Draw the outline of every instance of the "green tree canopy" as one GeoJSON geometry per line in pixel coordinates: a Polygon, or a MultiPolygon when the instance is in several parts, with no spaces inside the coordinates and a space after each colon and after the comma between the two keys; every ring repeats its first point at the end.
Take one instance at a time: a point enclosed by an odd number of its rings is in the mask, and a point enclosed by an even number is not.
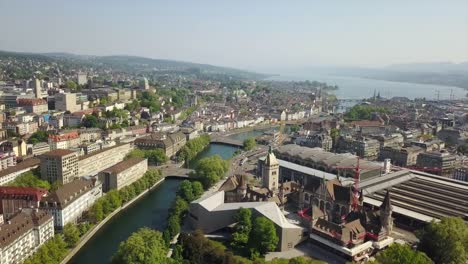
{"type": "Polygon", "coordinates": [[[253,150],[251,149],[255,148],[256,144],[255,138],[251,137],[252,138],[245,139],[243,142],[243,147],[246,151],[253,150]]]}
{"type": "Polygon", "coordinates": [[[38,131],[34,133],[29,137],[27,142],[30,144],[36,144],[40,142],[48,142],[48,133],[44,131],[38,131]]]}
{"type": "Polygon", "coordinates": [[[199,161],[195,169],[195,172],[190,175],[192,177],[201,182],[204,188],[207,189],[220,180],[228,170],[228,163],[219,156],[215,155],[210,157],[204,158],[199,161]]]}
{"type": "Polygon", "coordinates": [[[453,263],[466,263],[468,260],[468,225],[461,218],[453,217],[447,217],[449,218],[444,218],[439,222],[433,222],[426,226],[418,235],[420,242],[418,246],[418,249],[424,252],[436,263],[444,264],[453,263]]]}
{"type": "Polygon", "coordinates": [[[73,248],[76,245],[80,238],[80,232],[78,228],[75,224],[69,223],[64,226],[63,231],[64,240],[69,248],[73,248]]]}
{"type": "Polygon", "coordinates": [[[376,264],[399,264],[403,263],[420,264],[431,264],[433,263],[427,255],[423,253],[412,249],[407,245],[403,245],[395,243],[385,250],[380,253],[376,256],[376,260],[371,263],[376,264]]]}
{"type": "Polygon", "coordinates": [[[388,112],[387,108],[368,105],[354,105],[349,111],[345,113],[345,118],[349,120],[369,120],[371,117],[371,113],[375,112],[384,113],[388,112]]]}
{"type": "Polygon", "coordinates": [[[19,176],[13,181],[8,184],[9,186],[28,187],[32,187],[43,188],[49,190],[51,189],[51,186],[49,182],[40,179],[35,175],[34,175],[32,171],[28,171],[19,176]]]}
{"type": "Polygon", "coordinates": [[[243,247],[247,245],[249,239],[249,235],[251,231],[252,227],[251,217],[252,217],[251,211],[250,209],[242,208],[241,206],[237,212],[234,218],[236,222],[236,225],[234,229],[234,233],[232,235],[232,239],[231,244],[233,247],[237,247],[239,248],[243,247]]]}
{"type": "Polygon", "coordinates": [[[249,241],[248,242],[252,252],[257,252],[261,254],[264,254],[275,250],[279,241],[273,222],[265,217],[257,217],[254,221],[252,226],[252,230],[250,233],[249,241]]]}
{"type": "Polygon", "coordinates": [[[75,82],[71,80],[67,81],[65,85],[66,85],[67,88],[69,88],[73,90],[77,89],[77,85],[76,82],[75,82]]]}
{"type": "Polygon", "coordinates": [[[84,126],[88,128],[94,128],[99,126],[99,123],[97,117],[93,115],[85,115],[82,122],[83,126],[84,126]]]}
{"type": "Polygon", "coordinates": [[[132,234],[126,241],[125,241],[120,244],[116,253],[113,257],[111,263],[116,264],[162,264],[167,263],[168,260],[166,256],[168,250],[163,239],[161,232],[147,228],[143,228],[132,234]]]}

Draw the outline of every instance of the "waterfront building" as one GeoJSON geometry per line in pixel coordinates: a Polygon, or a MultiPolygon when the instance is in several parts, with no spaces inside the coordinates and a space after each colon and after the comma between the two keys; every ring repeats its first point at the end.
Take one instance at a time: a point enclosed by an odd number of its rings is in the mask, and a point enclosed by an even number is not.
{"type": "Polygon", "coordinates": [[[40,156],[41,164],[40,162],[41,174],[41,179],[49,181],[47,182],[53,183],[57,181],[62,184],[68,183],[72,181],[78,177],[78,154],[74,151],[62,149],[57,149],[47,152],[40,156]]]}
{"type": "Polygon", "coordinates": [[[25,259],[33,254],[43,244],[54,236],[53,217],[45,211],[36,209],[24,208],[15,215],[7,222],[0,222],[0,264],[13,264],[22,263],[25,259]]]}
{"type": "Polygon", "coordinates": [[[55,191],[44,197],[43,198],[40,203],[40,207],[53,215],[54,219],[54,227],[57,229],[62,229],[68,223],[74,223],[79,222],[83,213],[89,209],[94,203],[98,199],[102,196],[102,185],[99,181],[93,180],[78,179],[71,182],[67,183],[60,187],[55,191]]]}
{"type": "Polygon", "coordinates": [[[145,149],[151,149],[158,148],[163,149],[167,157],[171,157],[175,156],[180,149],[186,144],[186,136],[181,131],[173,133],[153,133],[147,137],[139,138],[135,140],[135,144],[138,148],[145,149]]]}
{"type": "Polygon", "coordinates": [[[131,158],[120,162],[106,169],[99,173],[99,178],[103,185],[103,191],[107,192],[113,189],[117,189],[118,190],[136,181],[142,177],[148,169],[148,163],[147,159],[141,158],[131,158]]]}
{"type": "Polygon", "coordinates": [[[9,219],[22,208],[39,208],[39,203],[42,197],[47,194],[47,190],[39,188],[27,187],[1,186],[0,189],[0,214],[3,214],[3,218],[7,220],[9,219]]]}
{"type": "Polygon", "coordinates": [[[123,144],[119,144],[93,152],[89,154],[78,157],[78,177],[89,176],[95,176],[101,171],[114,165],[124,160],[127,154],[133,149],[133,145],[127,143],[123,144]]]}

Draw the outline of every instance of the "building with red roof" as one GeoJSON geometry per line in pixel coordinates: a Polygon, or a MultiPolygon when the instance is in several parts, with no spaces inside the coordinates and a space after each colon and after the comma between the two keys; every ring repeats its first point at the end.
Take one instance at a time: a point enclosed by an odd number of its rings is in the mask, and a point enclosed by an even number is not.
{"type": "Polygon", "coordinates": [[[7,220],[16,213],[22,208],[38,208],[41,200],[48,192],[46,189],[29,187],[0,186],[0,214],[3,214],[5,219],[7,220]]]}

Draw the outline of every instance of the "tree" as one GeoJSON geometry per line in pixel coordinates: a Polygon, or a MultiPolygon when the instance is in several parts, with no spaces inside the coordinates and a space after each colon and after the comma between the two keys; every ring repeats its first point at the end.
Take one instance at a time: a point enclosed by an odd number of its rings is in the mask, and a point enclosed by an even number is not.
{"type": "Polygon", "coordinates": [[[193,201],[194,200],[194,196],[193,192],[192,183],[188,180],[184,180],[180,185],[178,190],[177,193],[181,198],[189,202],[193,201]]]}
{"type": "Polygon", "coordinates": [[[384,113],[388,112],[387,108],[368,105],[355,105],[347,112],[344,115],[347,120],[367,120],[371,118],[371,113],[376,112],[380,113],[384,113]]]}
{"type": "Polygon", "coordinates": [[[197,199],[204,193],[203,186],[199,181],[193,181],[192,184],[192,189],[194,197],[194,199],[197,199]]]}
{"type": "Polygon", "coordinates": [[[66,87],[71,89],[74,90],[77,88],[77,85],[74,81],[70,80],[68,81],[67,81],[65,85],[66,87]]]}
{"type": "Polygon", "coordinates": [[[420,241],[418,249],[426,253],[434,262],[443,264],[448,263],[466,263],[468,260],[468,225],[461,218],[453,217],[442,218],[441,222],[432,222],[417,234],[420,241]]]}
{"type": "Polygon", "coordinates": [[[34,175],[32,171],[28,171],[19,176],[13,181],[8,184],[10,186],[26,187],[30,187],[43,188],[49,190],[51,189],[51,186],[49,182],[40,179],[35,175],[34,175]]]}
{"type": "Polygon", "coordinates": [[[164,150],[159,148],[157,149],[149,150],[145,152],[145,157],[148,158],[148,161],[159,165],[160,164],[164,163],[167,161],[167,157],[165,154],[164,150]]]}
{"type": "Polygon", "coordinates": [[[232,233],[232,238],[231,245],[234,247],[243,247],[247,245],[249,239],[249,235],[251,231],[252,227],[251,216],[251,211],[250,209],[242,208],[241,206],[234,217],[234,218],[237,223],[234,229],[235,230],[233,234],[232,233]]]}
{"type": "Polygon", "coordinates": [[[38,131],[34,133],[29,137],[27,142],[31,144],[36,144],[40,142],[48,142],[48,133],[44,131],[38,131]]]}
{"type": "Polygon", "coordinates": [[[117,252],[112,258],[111,263],[116,264],[163,264],[168,262],[166,255],[168,250],[162,236],[162,233],[148,228],[143,228],[132,234],[126,241],[125,241],[120,244],[117,252]]]}
{"type": "Polygon", "coordinates": [[[64,240],[69,248],[73,248],[76,245],[80,238],[80,232],[76,225],[72,224],[73,223],[69,223],[65,225],[63,231],[64,240]]]}
{"type": "Polygon", "coordinates": [[[201,182],[204,188],[207,189],[220,180],[228,170],[228,163],[219,156],[215,155],[210,157],[204,158],[199,161],[195,169],[195,172],[190,175],[192,177],[201,182]]]}
{"type": "Polygon", "coordinates": [[[270,252],[276,249],[279,239],[277,235],[275,227],[273,222],[265,217],[257,217],[254,221],[252,227],[252,231],[250,232],[250,236],[248,242],[250,248],[252,252],[257,252],[261,254],[266,254],[264,253],[270,252]]]}
{"type": "Polygon", "coordinates": [[[85,115],[82,122],[83,126],[88,127],[86,128],[91,128],[98,127],[99,123],[97,117],[93,115],[85,115]]]}
{"type": "Polygon", "coordinates": [[[256,144],[255,138],[251,137],[252,138],[245,139],[243,143],[243,147],[246,151],[253,150],[251,149],[255,148],[256,144]]]}
{"type": "Polygon", "coordinates": [[[101,221],[104,217],[103,205],[101,200],[99,198],[93,205],[90,209],[88,213],[89,217],[89,220],[93,222],[93,223],[97,223],[101,221]]]}
{"type": "Polygon", "coordinates": [[[133,150],[127,154],[126,159],[133,158],[145,158],[145,151],[140,149],[135,149],[133,150]]]}
{"type": "Polygon", "coordinates": [[[421,264],[431,264],[433,263],[426,254],[416,251],[412,250],[408,245],[403,245],[395,243],[388,248],[377,255],[376,260],[372,263],[377,264],[398,264],[402,263],[421,264]]]}

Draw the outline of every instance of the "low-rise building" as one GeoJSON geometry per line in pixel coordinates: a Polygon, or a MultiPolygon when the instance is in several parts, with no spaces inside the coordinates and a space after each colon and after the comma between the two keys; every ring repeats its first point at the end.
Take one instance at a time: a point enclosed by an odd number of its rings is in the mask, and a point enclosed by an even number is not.
{"type": "Polygon", "coordinates": [[[39,208],[39,203],[42,197],[47,194],[47,190],[39,188],[27,187],[2,186],[0,189],[0,214],[3,214],[4,219],[8,220],[22,208],[39,208]]]}
{"type": "Polygon", "coordinates": [[[166,133],[168,134],[160,133],[154,133],[146,137],[136,139],[135,144],[138,148],[145,149],[150,149],[159,148],[163,149],[167,157],[173,157],[186,143],[186,136],[181,132],[174,133],[166,133]]]}
{"type": "Polygon", "coordinates": [[[296,139],[296,144],[303,146],[310,147],[318,147],[324,149],[325,151],[329,151],[331,150],[333,145],[333,141],[331,137],[327,134],[326,133],[322,133],[318,134],[301,136],[296,139]]]}
{"type": "Polygon", "coordinates": [[[47,101],[43,100],[44,99],[32,98],[18,98],[17,101],[17,105],[24,108],[28,113],[34,113],[38,114],[43,113],[48,111],[48,106],[47,101]]]}
{"type": "Polygon", "coordinates": [[[124,161],[118,163],[106,169],[99,173],[99,178],[103,185],[103,191],[108,192],[109,190],[116,189],[118,190],[134,182],[139,179],[144,175],[148,168],[148,163],[147,159],[141,158],[131,158],[124,161]]]}
{"type": "Polygon", "coordinates": [[[33,145],[32,148],[32,155],[34,156],[38,156],[47,152],[50,151],[50,145],[48,143],[44,142],[40,142],[38,143],[33,145]]]}
{"type": "Polygon", "coordinates": [[[398,166],[404,167],[411,166],[415,165],[417,160],[418,155],[424,151],[422,148],[414,146],[410,147],[400,148],[389,147],[385,147],[380,150],[379,156],[379,160],[382,161],[386,159],[390,159],[392,164],[398,166]]]}
{"type": "Polygon", "coordinates": [[[50,134],[48,140],[49,145],[51,150],[60,149],[68,149],[77,147],[80,143],[80,137],[77,131],[70,131],[68,132],[63,132],[56,134],[50,134]]]}
{"type": "Polygon", "coordinates": [[[448,152],[441,150],[443,151],[436,151],[432,152],[420,153],[417,158],[416,166],[424,168],[431,168],[438,169],[433,171],[433,173],[439,175],[448,176],[452,174],[456,164],[457,163],[456,156],[448,152]]]}
{"type": "Polygon", "coordinates": [[[0,223],[0,264],[13,264],[22,263],[26,258],[30,256],[43,244],[54,236],[53,217],[43,210],[24,208],[7,222],[5,223],[0,223]]]}
{"type": "Polygon", "coordinates": [[[9,167],[16,166],[16,162],[17,162],[15,153],[11,151],[12,152],[0,152],[0,170],[3,170],[9,167]]]}
{"type": "Polygon", "coordinates": [[[451,178],[457,180],[468,182],[468,166],[465,165],[461,167],[455,169],[451,178]]]}
{"type": "Polygon", "coordinates": [[[82,216],[83,212],[87,211],[94,203],[99,198],[102,196],[102,185],[99,181],[91,180],[77,179],[77,180],[67,183],[62,186],[42,199],[40,203],[41,208],[51,213],[54,217],[54,227],[57,229],[62,229],[68,223],[75,223],[79,221],[82,216]]]}

